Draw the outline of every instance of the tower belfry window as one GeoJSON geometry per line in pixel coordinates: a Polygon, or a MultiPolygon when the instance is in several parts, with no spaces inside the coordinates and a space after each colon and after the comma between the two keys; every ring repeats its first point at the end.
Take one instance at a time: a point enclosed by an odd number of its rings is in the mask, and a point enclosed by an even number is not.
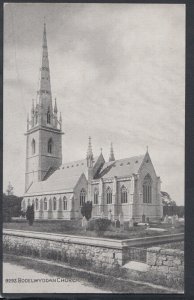
{"type": "Polygon", "coordinates": [[[48,144],[48,153],[50,153],[51,155],[53,148],[53,144],[52,139],[49,139],[48,144]]]}

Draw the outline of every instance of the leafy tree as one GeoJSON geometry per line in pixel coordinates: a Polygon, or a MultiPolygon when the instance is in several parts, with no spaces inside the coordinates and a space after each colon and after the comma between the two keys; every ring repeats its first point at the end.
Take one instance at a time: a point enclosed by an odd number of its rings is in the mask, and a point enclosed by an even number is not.
{"type": "Polygon", "coordinates": [[[13,195],[13,187],[10,182],[9,182],[8,186],[6,192],[7,190],[7,195],[13,195]]]}
{"type": "Polygon", "coordinates": [[[34,205],[32,204],[33,205],[28,205],[26,212],[26,219],[27,219],[30,226],[32,226],[34,221],[34,205]]]}
{"type": "Polygon", "coordinates": [[[87,221],[91,218],[92,212],[92,202],[90,201],[88,201],[84,203],[81,209],[81,212],[82,216],[86,218],[87,220],[87,221]]]}
{"type": "Polygon", "coordinates": [[[6,222],[10,222],[12,217],[19,217],[21,214],[21,205],[22,197],[18,197],[14,195],[9,195],[3,194],[3,221],[6,222]]]}
{"type": "Polygon", "coordinates": [[[162,203],[164,206],[176,206],[176,202],[175,201],[171,199],[171,197],[167,192],[161,191],[162,203]]]}

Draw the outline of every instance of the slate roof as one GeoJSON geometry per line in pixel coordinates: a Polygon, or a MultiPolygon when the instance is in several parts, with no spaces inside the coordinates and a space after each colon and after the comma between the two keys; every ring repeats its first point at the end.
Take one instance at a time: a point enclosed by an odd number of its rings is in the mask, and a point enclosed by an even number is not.
{"type": "Polygon", "coordinates": [[[102,169],[100,173],[98,174],[98,178],[110,178],[116,176],[118,177],[129,176],[133,174],[138,173],[138,171],[142,163],[145,156],[145,153],[144,155],[136,156],[128,158],[126,158],[114,161],[108,162],[104,164],[102,169]]]}
{"type": "MultiPolygon", "coordinates": [[[[58,169],[47,179],[43,181],[33,183],[25,194],[26,196],[31,195],[45,193],[65,191],[68,192],[72,192],[82,174],[85,174],[87,178],[86,170],[87,172],[87,163],[86,158],[82,160],[74,161],[64,164],[58,169]]],[[[122,159],[105,163],[102,168],[96,179],[103,178],[110,178],[115,176],[119,177],[128,176],[132,175],[133,173],[137,173],[144,159],[145,155],[136,156],[129,158],[122,159]]],[[[94,157],[94,165],[98,158],[98,157],[94,157]]]]}
{"type": "MultiPolygon", "coordinates": [[[[25,195],[35,194],[39,194],[47,192],[52,192],[65,190],[66,191],[73,191],[74,188],[78,181],[80,177],[83,173],[86,175],[87,166],[87,162],[85,158],[82,160],[74,161],[67,163],[61,165],[49,178],[44,181],[38,182],[33,183],[28,190],[25,195]]],[[[98,158],[99,157],[95,157],[94,160],[94,165],[98,158]]]]}

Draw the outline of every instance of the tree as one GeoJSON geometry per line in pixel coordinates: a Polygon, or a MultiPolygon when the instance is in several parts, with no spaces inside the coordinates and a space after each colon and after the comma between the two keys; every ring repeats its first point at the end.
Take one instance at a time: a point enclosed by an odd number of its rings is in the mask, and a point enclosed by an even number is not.
{"type": "Polygon", "coordinates": [[[87,221],[91,218],[92,210],[92,202],[90,201],[88,201],[84,203],[81,209],[81,212],[82,216],[86,218],[87,220],[87,221]]]}
{"type": "Polygon", "coordinates": [[[30,226],[32,226],[34,221],[34,205],[32,204],[33,205],[28,205],[26,212],[26,219],[27,219],[30,226]]]}
{"type": "Polygon", "coordinates": [[[7,190],[7,195],[13,195],[13,187],[10,182],[9,182],[8,186],[6,192],[7,190]]]}
{"type": "Polygon", "coordinates": [[[164,206],[176,206],[176,202],[175,201],[171,199],[171,197],[167,192],[161,191],[162,203],[164,206]]]}
{"type": "Polygon", "coordinates": [[[10,222],[13,216],[14,217],[19,217],[21,214],[21,205],[22,197],[18,197],[14,195],[9,195],[3,194],[3,221],[6,222],[10,222]]]}

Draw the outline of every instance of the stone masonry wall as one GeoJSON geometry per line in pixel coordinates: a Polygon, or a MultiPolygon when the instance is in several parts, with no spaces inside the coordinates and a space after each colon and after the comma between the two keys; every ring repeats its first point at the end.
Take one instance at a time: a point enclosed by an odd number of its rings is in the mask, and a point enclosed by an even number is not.
{"type": "Polygon", "coordinates": [[[184,278],[184,251],[182,251],[175,249],[166,249],[159,247],[153,247],[147,249],[147,263],[150,267],[150,271],[154,273],[161,274],[163,278],[164,281],[168,281],[168,283],[172,282],[173,286],[174,285],[175,282],[177,286],[182,286],[183,288],[184,278]]]}
{"type": "Polygon", "coordinates": [[[111,267],[122,265],[122,249],[116,249],[113,247],[101,246],[85,244],[80,243],[61,239],[55,240],[39,238],[18,236],[16,235],[10,235],[4,234],[3,239],[4,253],[12,253],[18,255],[34,256],[35,257],[55,259],[70,263],[76,262],[81,265],[84,264],[90,264],[96,268],[111,267]]]}

